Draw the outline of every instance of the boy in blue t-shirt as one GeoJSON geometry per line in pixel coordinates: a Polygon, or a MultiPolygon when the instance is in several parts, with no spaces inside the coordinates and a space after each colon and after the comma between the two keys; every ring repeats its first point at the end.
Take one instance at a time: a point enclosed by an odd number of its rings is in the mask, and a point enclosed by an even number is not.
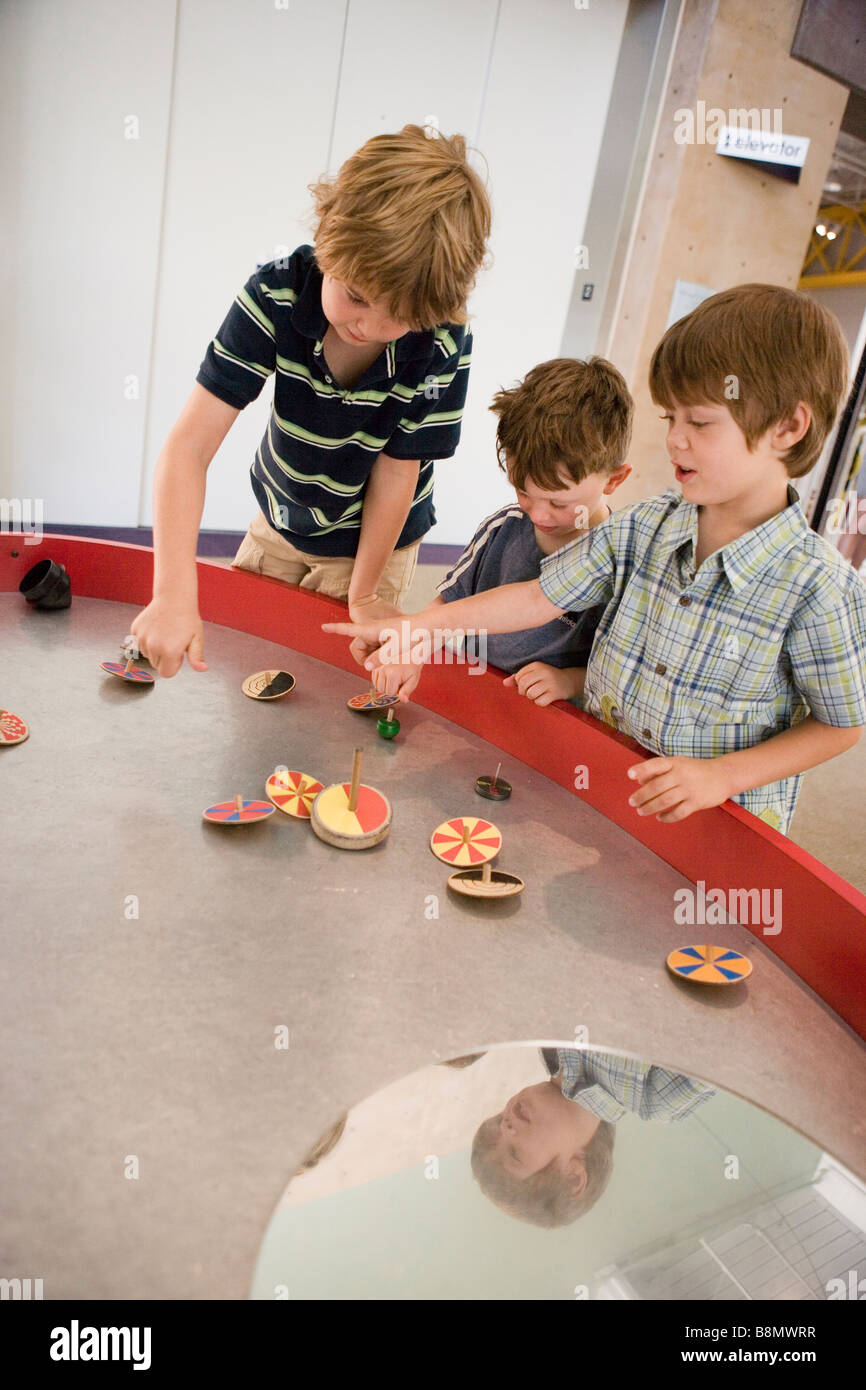
{"type": "Polygon", "coordinates": [[[131,625],[138,648],[165,678],[176,674],[186,652],[192,668],[205,671],[195,558],[208,466],[240,411],[257,397],[270,374],[276,375],[270,418],[250,472],[258,508],[234,564],[347,601],[352,617],[387,615],[411,584],[420,541],[436,520],[432,503],[434,461],[452,457],[458,442],[472,347],[465,302],[484,258],[491,218],[486,189],[467,159],[463,136],[444,137],[409,124],[401,132],[373,137],[342,166],[336,178],[312,184],[317,220],[314,245],[300,246],[289,258],[264,265],[246,282],[207,351],[195,387],[160,456],[154,483],[154,588],[152,601],[131,625]]]}
{"type": "MultiPolygon", "coordinates": [[[[537,579],[544,559],[610,515],[606,499],[632,471],[624,461],[630,438],[633,402],[621,374],[602,358],[581,360],[561,358],[539,364],[514,388],[497,392],[490,408],[497,416],[497,456],[516,491],[516,499],[482,521],[469,545],[440,584],[431,611],[501,585],[537,579]]],[[[504,683],[541,706],[582,695],[586,666],[603,606],[598,605],[576,613],[563,613],[542,627],[486,637],[482,644],[474,634],[467,634],[465,658],[476,665],[481,659],[509,673],[504,683]]],[[[387,665],[377,673],[377,687],[406,701],[420,680],[421,667],[411,663],[387,665]]],[[[357,642],[352,649],[360,661],[370,649],[357,642]]]]}

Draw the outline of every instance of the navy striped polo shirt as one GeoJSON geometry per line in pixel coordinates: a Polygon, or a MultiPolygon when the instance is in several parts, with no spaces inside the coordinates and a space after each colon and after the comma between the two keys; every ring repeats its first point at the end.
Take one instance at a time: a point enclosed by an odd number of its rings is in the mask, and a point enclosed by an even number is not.
{"type": "Polygon", "coordinates": [[[407,547],[422,537],[436,521],[432,498],[434,460],[452,457],[458,443],[469,375],[472,335],[467,325],[441,325],[433,330],[410,332],[389,343],[352,389],[343,389],[334,381],[322,350],[328,324],[321,306],[322,276],[311,245],[302,245],[290,257],[262,265],[240,291],[204,358],[196,379],[204,388],[238,410],[257,398],[268,375],[275,373],[274,400],[268,424],[251,469],[252,490],[269,524],[298,549],[321,556],[353,556],[357,553],[365,485],[381,451],[397,459],[421,460],[415,496],[395,548],[407,547]]]}

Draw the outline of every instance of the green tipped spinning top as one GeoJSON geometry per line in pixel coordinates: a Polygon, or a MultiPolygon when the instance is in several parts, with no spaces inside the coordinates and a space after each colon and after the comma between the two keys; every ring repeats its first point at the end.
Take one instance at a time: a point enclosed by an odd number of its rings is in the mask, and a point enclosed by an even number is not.
{"type": "Polygon", "coordinates": [[[387,714],[379,718],[377,722],[377,731],[380,736],[386,739],[392,739],[396,736],[400,729],[400,723],[394,715],[393,709],[388,709],[387,714]]]}

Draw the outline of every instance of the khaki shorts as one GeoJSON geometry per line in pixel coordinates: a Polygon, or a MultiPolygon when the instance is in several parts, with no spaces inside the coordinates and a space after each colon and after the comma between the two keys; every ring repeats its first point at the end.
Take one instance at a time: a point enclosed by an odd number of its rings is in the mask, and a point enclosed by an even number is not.
{"type": "MultiPolygon", "coordinates": [[[[317,556],[300,551],[282,537],[269,523],[260,510],[253,519],[233,561],[234,567],[273,577],[286,583],[317,591],[324,595],[343,600],[347,598],[355,561],[354,557],[317,556]]],[[[415,572],[421,540],[409,546],[393,552],[375,589],[381,599],[401,606],[405,600],[415,572]]]]}

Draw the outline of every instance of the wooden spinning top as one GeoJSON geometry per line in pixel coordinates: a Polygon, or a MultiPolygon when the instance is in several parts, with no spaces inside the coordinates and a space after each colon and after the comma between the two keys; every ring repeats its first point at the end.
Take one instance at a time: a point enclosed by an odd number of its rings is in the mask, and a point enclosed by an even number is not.
{"type": "Polygon", "coordinates": [[[371,712],[387,708],[399,702],[399,696],[379,693],[372,684],[369,690],[348,700],[347,707],[355,712],[371,712]]]}
{"type": "Polygon", "coordinates": [[[0,709],[0,745],[11,745],[21,743],[29,737],[29,729],[26,723],[11,711],[0,709]]]}
{"type": "Polygon", "coordinates": [[[488,860],[480,870],[474,868],[461,870],[451,875],[448,880],[448,886],[455,891],[465,895],[486,899],[512,896],[521,893],[525,886],[524,881],[517,876],[498,869],[493,869],[488,860]]]}
{"type": "Polygon", "coordinates": [[[374,846],[386,837],[391,827],[392,811],[388,799],[376,789],[360,783],[363,749],[355,748],[351,781],[326,787],[317,796],[312,805],[311,825],[314,832],[320,839],[338,848],[350,850],[361,850],[374,846]]]}
{"type": "Polygon", "coordinates": [[[433,853],[444,862],[463,867],[477,866],[496,857],[502,847],[502,836],[498,828],[486,820],[476,817],[458,817],[438,826],[431,835],[430,846],[433,853]]]}
{"type": "Polygon", "coordinates": [[[480,776],[476,779],[475,786],[476,793],[484,798],[496,801],[503,801],[509,798],[512,792],[511,784],[499,777],[502,765],[500,761],[493,776],[485,775],[480,776]]]}
{"type": "Polygon", "coordinates": [[[109,661],[101,663],[101,669],[110,674],[129,682],[148,684],[153,684],[155,680],[154,676],[141,668],[137,668],[133,665],[134,660],[131,656],[125,663],[109,661]]]}
{"type": "Polygon", "coordinates": [[[260,821],[274,814],[275,806],[261,800],[245,800],[239,793],[233,800],[211,806],[202,813],[205,820],[214,823],[231,825],[248,824],[260,821]]]}
{"type": "Polygon", "coordinates": [[[395,738],[400,729],[400,723],[395,714],[393,708],[388,708],[386,713],[377,720],[377,731],[379,736],[388,740],[395,738]]]}
{"type": "Polygon", "coordinates": [[[271,775],[266,782],[266,794],[276,807],[286,814],[295,818],[310,820],[312,805],[315,798],[323,789],[322,783],[309,774],[291,770],[282,770],[271,775]]]}
{"type": "Polygon", "coordinates": [[[288,672],[281,670],[266,670],[254,674],[246,678],[242,683],[242,690],[244,694],[251,698],[259,700],[268,700],[279,699],[291,692],[295,686],[295,678],[288,672]]]}
{"type": "Polygon", "coordinates": [[[671,972],[679,976],[702,984],[717,985],[729,985],[745,979],[752,973],[752,965],[749,959],[738,952],[724,947],[709,945],[693,945],[675,950],[668,955],[666,963],[671,972]]]}

